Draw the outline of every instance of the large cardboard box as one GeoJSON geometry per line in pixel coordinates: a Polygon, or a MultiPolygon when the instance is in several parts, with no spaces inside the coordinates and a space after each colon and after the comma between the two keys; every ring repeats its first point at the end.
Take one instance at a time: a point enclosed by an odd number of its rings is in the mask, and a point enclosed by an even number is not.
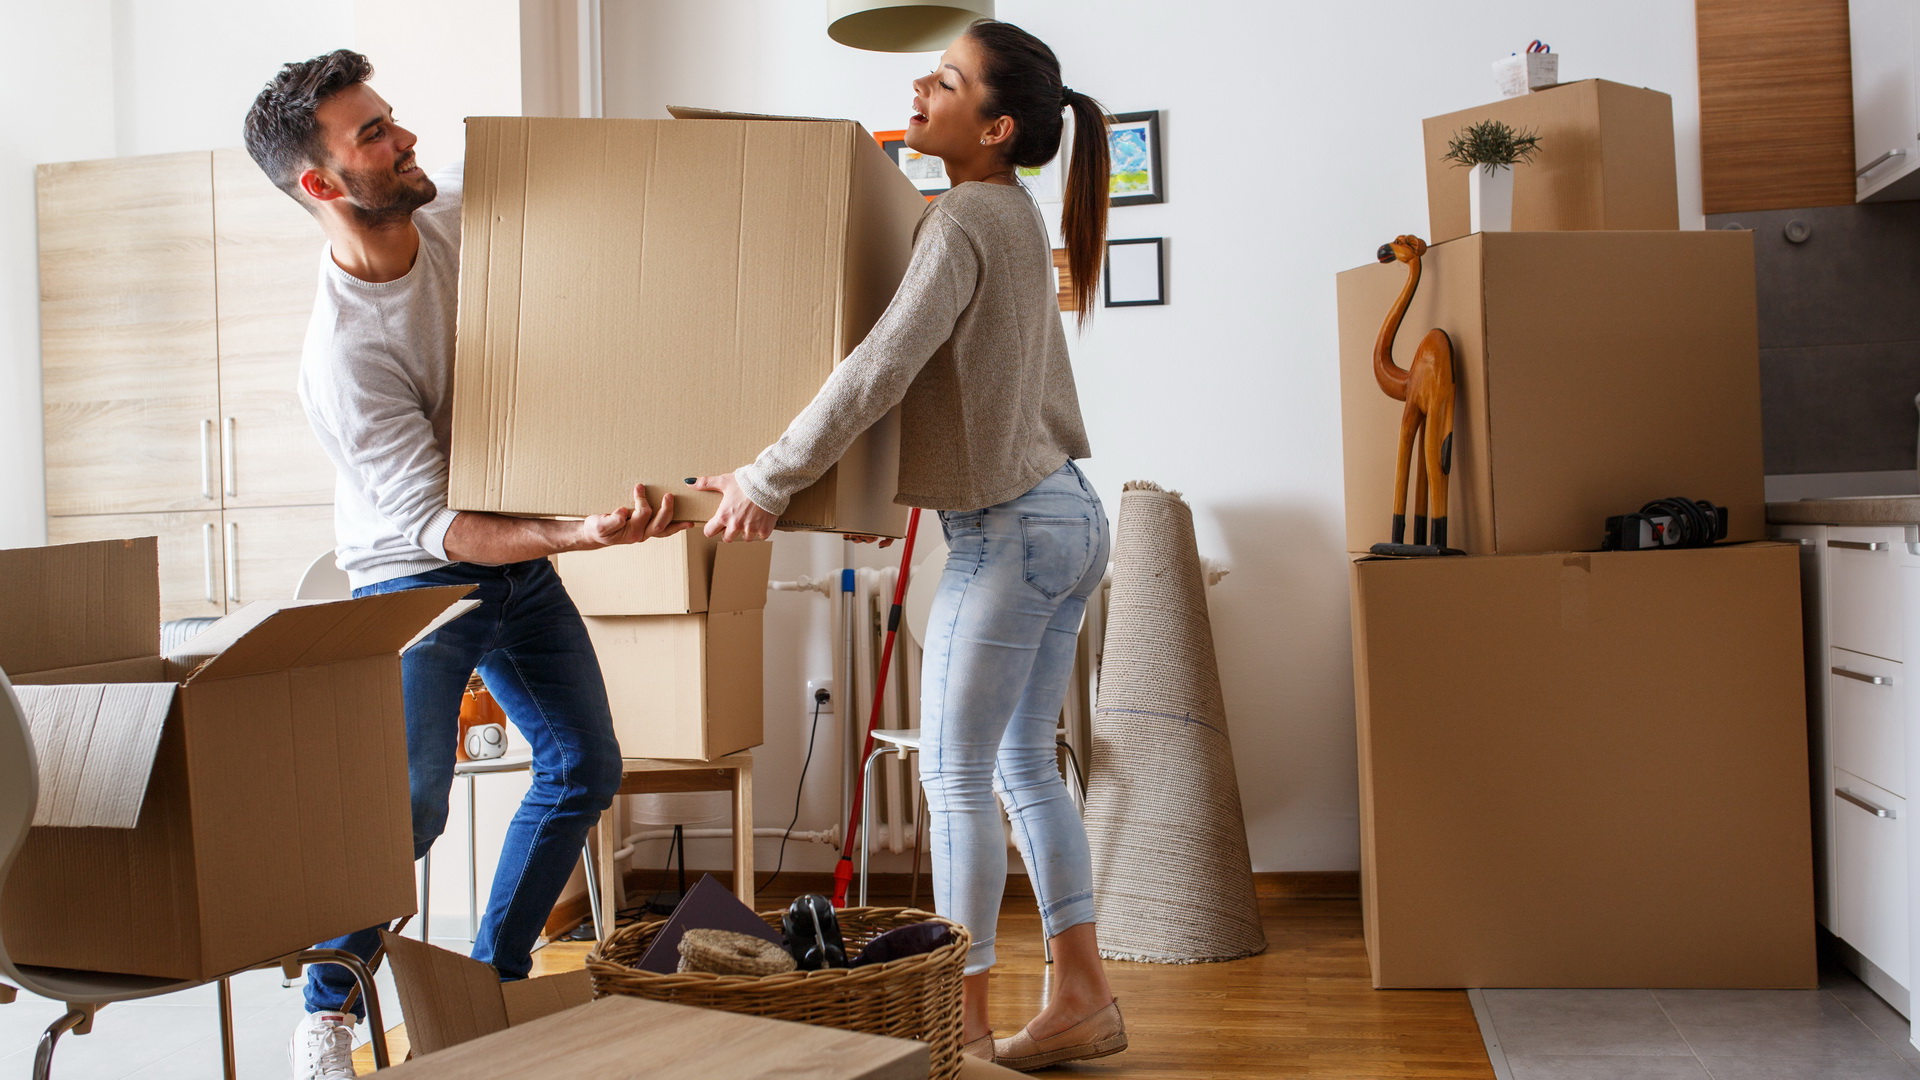
{"type": "Polygon", "coordinates": [[[416,940],[382,930],[379,935],[392,965],[392,971],[405,1020],[409,1049],[416,1055],[429,1054],[592,1001],[593,985],[585,969],[504,982],[492,965],[416,940]]]}
{"type": "Polygon", "coordinates": [[[415,911],[411,821],[399,652],[417,636],[467,607],[465,587],[415,590],[339,602],[247,605],[168,656],[159,655],[158,567],[155,538],[0,551],[0,579],[7,582],[8,602],[0,619],[0,658],[28,713],[41,783],[35,820],[0,897],[0,929],[15,962],[189,980],[211,978],[415,911]]]}
{"type": "Polygon", "coordinates": [[[603,672],[623,757],[708,760],[758,745],[763,741],[762,636],[772,543],[721,544],[690,530],[662,540],[558,557],[559,573],[584,618],[603,672]]]}
{"type": "MultiPolygon", "coordinates": [[[[1452,338],[1458,397],[1451,467],[1450,544],[1472,553],[1598,549],[1606,518],[1670,495],[1709,500],[1730,509],[1729,540],[1757,540],[1765,535],[1757,322],[1751,233],[1723,231],[1481,233],[1428,248],[1418,289],[1393,347],[1394,360],[1405,368],[1428,329],[1441,328],[1452,338]]],[[[1405,264],[1365,265],[1337,276],[1348,550],[1356,553],[1389,539],[1402,404],[1383,393],[1371,372],[1376,338],[1409,277],[1405,264]]]]}
{"type": "Polygon", "coordinates": [[[592,551],[564,553],[556,557],[556,565],[571,598],[584,616],[690,614],[713,610],[727,612],[764,608],[772,553],[772,541],[723,543],[690,530],[668,537],[592,551]]]}
{"type": "MultiPolygon", "coordinates": [[[[813,398],[836,364],[859,344],[888,304],[906,267],[924,199],[859,123],[786,118],[625,120],[491,117],[469,119],[449,501],[457,509],[549,516],[585,516],[628,503],[635,482],[684,491],[683,477],[724,473],[753,460],[813,398]]],[[[835,468],[792,501],[779,526],[902,536],[907,512],[894,503],[898,470],[898,414],[891,414],[856,442],[835,468]]],[[[710,512],[707,500],[684,500],[683,520],[710,512]]]]}
{"type": "Polygon", "coordinates": [[[1540,135],[1539,150],[1531,162],[1514,170],[1513,225],[1514,230],[1670,230],[1679,228],[1672,102],[1666,93],[1595,79],[1558,86],[1423,120],[1431,239],[1435,243],[1469,234],[1468,170],[1443,160],[1450,138],[1470,124],[1491,119],[1540,135]]]}
{"type": "Polygon", "coordinates": [[[1806,735],[1796,545],[1766,542],[1695,550],[1357,561],[1351,568],[1361,797],[1363,911],[1375,987],[1813,987],[1816,983],[1806,735]]]}

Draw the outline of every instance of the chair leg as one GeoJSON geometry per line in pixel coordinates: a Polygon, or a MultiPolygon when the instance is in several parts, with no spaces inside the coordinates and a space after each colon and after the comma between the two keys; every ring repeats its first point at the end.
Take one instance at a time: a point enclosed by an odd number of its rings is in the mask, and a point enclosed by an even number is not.
{"type": "MultiPolygon", "coordinates": [[[[606,924],[603,912],[603,902],[591,849],[591,843],[583,843],[581,856],[591,918],[595,934],[596,942],[604,942],[612,928],[606,924]]],[[[607,827],[607,821],[603,816],[601,828],[607,827]]]]}
{"type": "Polygon", "coordinates": [[[430,848],[420,861],[422,868],[420,891],[419,910],[421,929],[420,940],[424,943],[430,943],[431,862],[432,853],[430,848]]]}
{"type": "Polygon", "coordinates": [[[864,769],[861,822],[858,906],[867,906],[871,837],[871,823],[875,766],[883,754],[900,752],[890,744],[882,744],[876,746],[868,758],[864,769]]]}
{"type": "Polygon", "coordinates": [[[222,1058],[223,1080],[237,1080],[237,1068],[233,1021],[233,1010],[230,979],[222,978],[217,981],[217,992],[222,1058]]]}
{"type": "Polygon", "coordinates": [[[54,1022],[43,1032],[37,1048],[32,1076],[34,1080],[49,1080],[51,1073],[51,1063],[56,1043],[61,1035],[69,1030],[83,1033],[89,1028],[95,1006],[79,1005],[70,1005],[68,1012],[54,1022]]]}
{"type": "Polygon", "coordinates": [[[371,972],[359,957],[348,951],[331,949],[312,949],[294,955],[293,959],[305,964],[334,963],[347,968],[353,976],[365,1002],[376,1069],[387,1068],[390,1064],[384,1028],[376,989],[371,972]]]}

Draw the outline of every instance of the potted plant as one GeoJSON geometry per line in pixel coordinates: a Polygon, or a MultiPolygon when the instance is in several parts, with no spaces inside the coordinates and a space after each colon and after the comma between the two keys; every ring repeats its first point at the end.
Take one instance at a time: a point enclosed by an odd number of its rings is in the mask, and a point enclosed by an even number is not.
{"type": "Polygon", "coordinates": [[[1488,120],[1468,125],[1451,137],[1443,160],[1469,169],[1470,232],[1509,231],[1512,227],[1513,166],[1529,162],[1538,149],[1539,137],[1531,132],[1523,133],[1498,120],[1488,120]]]}

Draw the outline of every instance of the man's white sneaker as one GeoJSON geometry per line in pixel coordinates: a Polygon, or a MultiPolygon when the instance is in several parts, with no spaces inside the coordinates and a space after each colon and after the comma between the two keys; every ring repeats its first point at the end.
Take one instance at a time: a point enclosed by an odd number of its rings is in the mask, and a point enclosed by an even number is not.
{"type": "Polygon", "coordinates": [[[293,1080],[353,1080],[355,1074],[352,1058],[354,1016],[335,1012],[308,1013],[292,1035],[289,1048],[293,1080]]]}

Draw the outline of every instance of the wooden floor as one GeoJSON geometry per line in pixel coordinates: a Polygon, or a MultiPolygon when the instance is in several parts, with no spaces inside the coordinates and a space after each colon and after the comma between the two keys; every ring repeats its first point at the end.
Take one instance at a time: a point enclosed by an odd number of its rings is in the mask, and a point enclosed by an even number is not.
{"type": "MultiPolygon", "coordinates": [[[[1374,991],[1370,986],[1357,901],[1272,898],[1260,901],[1270,947],[1264,954],[1235,963],[1195,965],[1109,964],[1109,975],[1128,1022],[1130,1049],[1115,1057],[1055,1070],[1054,1075],[1127,1078],[1282,1077],[1375,1078],[1490,1078],[1494,1076],[1464,991],[1374,991]]],[[[993,1020],[997,1033],[1009,1036],[1036,1012],[1047,989],[1038,918],[1029,901],[1010,897],[998,936],[1000,961],[993,982],[993,1020]]],[[[582,966],[587,945],[558,943],[536,953],[536,973],[582,966]]],[[[391,1043],[396,1061],[405,1055],[404,1030],[396,1029],[391,1043]]],[[[363,1073],[371,1069],[371,1054],[364,1048],[355,1058],[363,1073]]],[[[782,898],[764,898],[761,906],[771,908],[782,898]]]]}

